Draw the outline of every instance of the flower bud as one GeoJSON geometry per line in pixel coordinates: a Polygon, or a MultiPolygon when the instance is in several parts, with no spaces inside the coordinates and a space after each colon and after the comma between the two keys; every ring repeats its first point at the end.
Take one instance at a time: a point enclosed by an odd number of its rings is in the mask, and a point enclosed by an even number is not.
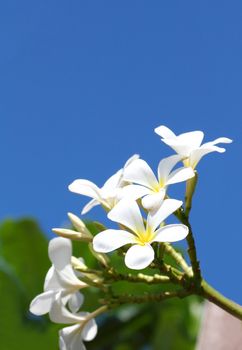
{"type": "Polygon", "coordinates": [[[74,230],[59,228],[53,228],[52,231],[58,235],[62,237],[67,238],[72,240],[76,240],[86,242],[91,242],[92,240],[92,236],[86,234],[86,233],[74,231],[74,230]]]}
{"type": "Polygon", "coordinates": [[[77,231],[84,234],[89,237],[92,238],[92,234],[90,232],[87,228],[84,222],[77,216],[71,213],[68,213],[68,216],[72,224],[77,231]]]}

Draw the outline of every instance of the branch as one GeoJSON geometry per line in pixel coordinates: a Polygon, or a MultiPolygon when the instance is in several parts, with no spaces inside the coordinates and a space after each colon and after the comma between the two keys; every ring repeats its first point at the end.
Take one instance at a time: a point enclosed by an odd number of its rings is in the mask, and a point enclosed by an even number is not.
{"type": "Polygon", "coordinates": [[[191,263],[194,275],[194,280],[198,286],[201,284],[201,277],[200,264],[197,257],[196,248],[194,239],[191,225],[189,221],[189,219],[185,214],[182,208],[180,208],[174,213],[177,218],[185,225],[189,228],[189,233],[186,238],[188,246],[188,253],[191,263]]]}
{"type": "Polygon", "coordinates": [[[137,303],[154,302],[158,302],[176,297],[181,298],[183,298],[192,294],[190,291],[188,291],[181,289],[183,290],[173,291],[169,291],[163,292],[156,294],[134,295],[130,294],[131,295],[125,295],[115,296],[111,299],[107,300],[104,299],[100,301],[105,304],[110,304],[114,306],[116,306],[122,304],[137,303]]]}
{"type": "Polygon", "coordinates": [[[117,272],[113,269],[109,269],[111,270],[107,271],[108,278],[112,278],[110,279],[117,282],[120,281],[126,281],[140,283],[152,284],[167,283],[171,283],[170,277],[157,274],[155,274],[152,276],[139,273],[136,275],[130,274],[122,274],[117,272]]]}
{"type": "Polygon", "coordinates": [[[242,320],[242,306],[232,301],[225,297],[212,287],[204,280],[202,280],[201,287],[201,291],[200,295],[212,302],[234,316],[241,320],[242,320]]]}

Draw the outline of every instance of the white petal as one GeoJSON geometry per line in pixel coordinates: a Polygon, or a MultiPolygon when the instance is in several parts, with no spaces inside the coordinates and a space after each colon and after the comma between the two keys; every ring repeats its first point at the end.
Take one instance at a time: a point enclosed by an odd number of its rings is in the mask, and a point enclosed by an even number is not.
{"type": "Polygon", "coordinates": [[[218,138],[210,142],[206,143],[205,143],[201,146],[206,148],[208,144],[215,145],[219,143],[231,143],[234,141],[230,139],[225,137],[222,137],[218,138]]]}
{"type": "Polygon", "coordinates": [[[169,157],[168,157],[161,160],[158,166],[158,177],[160,182],[166,183],[169,175],[174,166],[180,161],[182,160],[182,157],[179,155],[174,155],[169,157]]]}
{"type": "Polygon", "coordinates": [[[69,264],[68,264],[61,270],[56,270],[56,273],[58,277],[59,282],[63,289],[65,293],[73,293],[73,291],[83,288],[87,287],[87,284],[84,282],[78,279],[71,265],[69,264]]]}
{"type": "Polygon", "coordinates": [[[67,345],[65,342],[65,341],[62,335],[61,336],[61,332],[60,330],[59,341],[59,349],[62,350],[68,350],[67,345]]]}
{"type": "Polygon", "coordinates": [[[136,200],[144,196],[145,195],[152,193],[152,192],[149,188],[139,185],[128,185],[122,188],[122,198],[128,199],[131,200],[136,200]]]}
{"type": "Polygon", "coordinates": [[[147,224],[152,230],[153,231],[171,214],[175,211],[182,205],[182,201],[177,200],[173,199],[165,199],[161,204],[161,205],[157,211],[153,212],[149,212],[147,220],[147,224]]]}
{"type": "Polygon", "coordinates": [[[124,171],[124,180],[148,187],[149,188],[157,187],[158,186],[158,182],[153,172],[149,166],[145,161],[141,159],[137,159],[132,162],[124,171]]]}
{"type": "Polygon", "coordinates": [[[186,144],[182,144],[177,138],[175,139],[162,139],[162,141],[173,149],[179,155],[184,158],[189,156],[193,148],[186,144]]]}
{"type": "Polygon", "coordinates": [[[152,241],[153,242],[174,242],[182,240],[188,235],[189,231],[188,227],[184,225],[180,224],[175,224],[171,225],[167,225],[163,227],[156,231],[156,235],[152,241]]]}
{"type": "Polygon", "coordinates": [[[107,180],[101,189],[103,195],[104,192],[105,194],[105,191],[109,192],[114,190],[118,186],[121,179],[123,170],[121,169],[118,171],[107,180]]]}
{"type": "Polygon", "coordinates": [[[190,153],[195,149],[199,148],[203,138],[203,132],[201,131],[192,131],[194,132],[190,132],[182,134],[173,139],[162,139],[163,142],[168,145],[177,152],[180,156],[185,157],[189,157],[190,153]]]}
{"type": "Polygon", "coordinates": [[[132,231],[136,233],[141,231],[142,233],[144,230],[144,226],[143,221],[140,210],[136,202],[132,200],[122,199],[108,214],[108,218],[113,221],[121,224],[132,230],[132,231]]]}
{"type": "Polygon", "coordinates": [[[191,131],[193,132],[189,132],[178,135],[177,138],[181,144],[188,145],[192,148],[190,149],[195,149],[199,147],[200,147],[201,144],[204,136],[204,133],[201,131],[191,131]]]}
{"type": "Polygon", "coordinates": [[[127,267],[131,269],[140,270],[145,268],[150,265],[150,264],[154,259],[154,252],[153,248],[149,245],[145,245],[134,245],[128,249],[128,250],[125,256],[125,263],[127,267]]]}
{"type": "Polygon", "coordinates": [[[45,278],[44,287],[44,291],[53,290],[60,290],[61,287],[58,279],[56,273],[54,266],[52,266],[48,271],[45,278]]]}
{"type": "Polygon", "coordinates": [[[71,260],[72,252],[72,245],[71,240],[62,237],[58,237],[53,239],[49,242],[48,253],[49,251],[49,257],[52,263],[57,270],[62,270],[66,265],[70,264],[71,260]]]}
{"type": "Polygon", "coordinates": [[[116,230],[111,229],[100,232],[96,235],[93,240],[93,249],[97,252],[107,253],[117,249],[127,244],[134,243],[135,240],[135,236],[133,234],[123,230],[116,230]]]}
{"type": "Polygon", "coordinates": [[[80,316],[79,314],[72,314],[64,305],[61,299],[61,295],[59,294],[55,299],[52,304],[52,306],[50,310],[49,315],[51,321],[57,323],[64,323],[68,324],[73,323],[80,323],[80,324],[85,320],[85,316],[84,315],[80,316]]]}
{"type": "Polygon", "coordinates": [[[60,338],[59,339],[59,344],[60,350],[82,350],[86,349],[82,341],[82,337],[80,327],[82,327],[78,324],[75,325],[63,328],[59,333],[60,338]]]}
{"type": "Polygon", "coordinates": [[[82,305],[84,301],[84,295],[81,293],[77,292],[73,294],[72,294],[68,302],[68,305],[72,313],[74,313],[78,312],[78,311],[82,305]]]}
{"type": "Polygon", "coordinates": [[[49,312],[56,295],[56,291],[52,291],[52,290],[43,293],[35,297],[32,301],[30,305],[30,309],[31,313],[32,313],[39,316],[39,315],[43,315],[49,312]]]}
{"type": "Polygon", "coordinates": [[[123,169],[124,169],[129,166],[132,162],[140,157],[138,154],[135,154],[129,158],[124,165],[123,169]]]}
{"type": "Polygon", "coordinates": [[[74,181],[68,186],[68,189],[72,192],[80,194],[86,196],[96,199],[99,199],[100,197],[100,189],[92,182],[88,180],[82,179],[78,179],[74,181]]]}
{"type": "Polygon", "coordinates": [[[149,211],[153,211],[158,209],[160,206],[164,198],[166,193],[166,189],[164,188],[157,192],[153,192],[153,193],[146,196],[142,199],[142,203],[143,207],[149,211]]]}
{"type": "Polygon", "coordinates": [[[158,127],[154,130],[156,134],[157,134],[163,138],[175,138],[176,136],[169,128],[163,125],[162,125],[158,127]]]}
{"type": "Polygon", "coordinates": [[[173,184],[185,181],[193,177],[194,177],[195,174],[192,168],[190,167],[182,167],[172,172],[169,176],[167,181],[167,185],[173,184]]]}
{"type": "Polygon", "coordinates": [[[93,199],[87,203],[83,208],[81,214],[83,215],[90,211],[92,208],[100,204],[100,201],[96,200],[97,199],[93,199]]]}
{"type": "Polygon", "coordinates": [[[82,339],[86,341],[90,341],[94,339],[97,334],[98,328],[95,319],[91,319],[83,328],[82,333],[82,339]]]}
{"type": "MultiPolygon", "coordinates": [[[[203,156],[212,152],[216,152],[223,153],[226,151],[224,148],[216,146],[214,146],[214,141],[216,144],[219,139],[218,138],[217,140],[203,144],[201,147],[191,153],[189,161],[191,167],[195,168],[203,156]]],[[[230,141],[232,141],[231,139],[230,141]]]]}
{"type": "Polygon", "coordinates": [[[189,158],[189,164],[194,170],[195,168],[200,160],[201,160],[203,156],[210,153],[214,151],[213,147],[211,147],[207,149],[203,148],[200,148],[191,152],[191,154],[189,158]]]}

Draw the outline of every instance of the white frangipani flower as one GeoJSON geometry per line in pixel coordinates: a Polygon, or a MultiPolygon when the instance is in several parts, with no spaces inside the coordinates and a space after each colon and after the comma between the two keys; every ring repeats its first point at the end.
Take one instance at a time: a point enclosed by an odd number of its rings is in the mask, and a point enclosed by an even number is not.
{"type": "Polygon", "coordinates": [[[123,175],[124,169],[132,163],[135,159],[139,158],[139,155],[133,155],[125,164],[123,168],[118,171],[106,181],[104,185],[100,188],[92,182],[88,180],[82,179],[78,179],[71,183],[68,188],[72,192],[93,198],[82,210],[82,214],[86,214],[89,211],[95,206],[100,204],[107,210],[111,210],[117,203],[122,197],[122,189],[127,183],[123,179],[123,175]]]}
{"type": "Polygon", "coordinates": [[[78,279],[71,265],[72,249],[72,245],[70,240],[62,237],[53,238],[49,243],[49,257],[53,265],[52,266],[47,273],[44,285],[44,292],[34,298],[30,306],[30,311],[36,315],[42,315],[48,313],[56,296],[60,294],[64,304],[68,303],[70,309],[74,312],[78,311],[83,301],[83,295],[78,291],[81,289],[88,286],[87,284],[78,279]]]}
{"type": "Polygon", "coordinates": [[[90,313],[86,312],[72,313],[65,307],[58,295],[53,302],[49,315],[52,322],[59,323],[72,324],[74,325],[61,329],[59,332],[59,346],[60,350],[85,350],[86,348],[83,341],[90,341],[94,339],[97,333],[97,325],[94,319],[90,313]]]}
{"type": "Polygon", "coordinates": [[[185,166],[189,166],[194,169],[203,156],[209,153],[213,152],[217,152],[221,153],[226,152],[224,148],[216,146],[219,143],[230,143],[233,141],[230,139],[225,137],[221,137],[210,142],[205,143],[201,145],[204,135],[203,131],[194,131],[181,134],[177,136],[171,130],[165,126],[161,125],[155,129],[155,133],[162,137],[162,141],[169,146],[183,158],[184,164],[185,166]]]}
{"type": "Polygon", "coordinates": [[[155,214],[149,213],[147,219],[146,228],[144,225],[140,210],[136,202],[123,199],[109,212],[108,217],[109,219],[126,227],[134,233],[132,233],[124,229],[120,230],[110,229],[101,232],[94,237],[93,242],[93,247],[95,251],[105,253],[113,251],[127,244],[132,244],[125,256],[125,263],[128,268],[138,270],[143,269],[150,265],[154,258],[154,251],[151,245],[154,242],[175,242],[184,239],[187,235],[189,230],[188,230],[187,226],[180,224],[167,225],[160,228],[158,227],[167,217],[181,206],[183,202],[172,199],[167,199],[163,201],[159,209],[155,214]]]}
{"type": "Polygon", "coordinates": [[[193,169],[189,167],[181,167],[173,171],[172,170],[177,163],[182,160],[181,156],[177,155],[172,156],[168,157],[161,160],[158,167],[158,180],[149,166],[145,161],[141,159],[137,159],[130,164],[124,171],[124,179],[127,181],[132,182],[139,185],[129,185],[123,188],[128,197],[129,193],[133,199],[137,199],[143,197],[142,204],[144,208],[150,211],[156,210],[161,205],[162,201],[165,197],[168,185],[169,185],[185,181],[193,177],[194,173],[193,169]]]}

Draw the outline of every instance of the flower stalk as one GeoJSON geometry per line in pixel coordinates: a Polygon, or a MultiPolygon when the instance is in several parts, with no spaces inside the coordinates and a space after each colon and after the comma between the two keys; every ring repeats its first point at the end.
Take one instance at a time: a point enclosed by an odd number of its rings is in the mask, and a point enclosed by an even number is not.
{"type": "Polygon", "coordinates": [[[202,280],[201,285],[201,290],[200,295],[204,297],[206,299],[220,307],[232,315],[241,320],[242,320],[242,306],[232,301],[224,296],[207,283],[205,280],[202,280]]]}

